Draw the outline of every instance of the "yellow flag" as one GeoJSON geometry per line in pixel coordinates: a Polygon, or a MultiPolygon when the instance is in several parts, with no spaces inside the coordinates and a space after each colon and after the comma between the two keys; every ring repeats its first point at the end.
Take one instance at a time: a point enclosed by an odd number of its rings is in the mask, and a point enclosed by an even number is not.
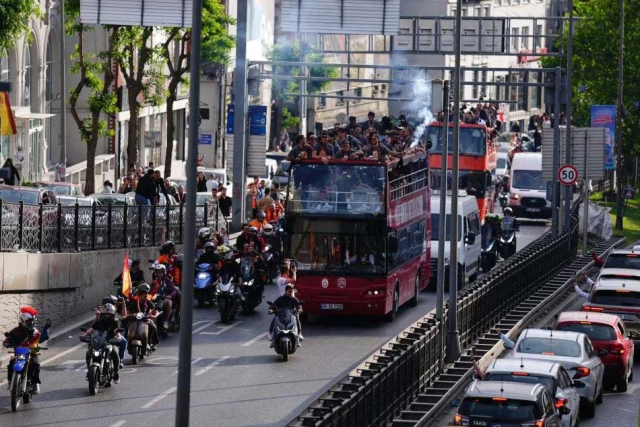
{"type": "Polygon", "coordinates": [[[8,93],[4,92],[0,92],[0,131],[0,135],[15,135],[17,132],[16,126],[13,114],[10,105],[8,93]]]}
{"type": "Polygon", "coordinates": [[[131,296],[132,284],[129,266],[128,254],[125,253],[124,263],[122,273],[122,293],[128,298],[131,296]]]}

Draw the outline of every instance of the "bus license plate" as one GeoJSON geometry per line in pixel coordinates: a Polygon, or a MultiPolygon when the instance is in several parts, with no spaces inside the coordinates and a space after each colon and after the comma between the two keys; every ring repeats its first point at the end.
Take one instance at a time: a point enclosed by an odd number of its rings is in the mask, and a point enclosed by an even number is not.
{"type": "Polygon", "coordinates": [[[529,212],[540,212],[540,208],[527,208],[526,211],[529,212]]]}
{"type": "Polygon", "coordinates": [[[338,311],[343,310],[343,304],[320,304],[321,311],[322,310],[331,310],[338,311]]]}
{"type": "Polygon", "coordinates": [[[619,314],[619,316],[622,320],[631,321],[636,321],[636,316],[632,314],[619,314]]]}

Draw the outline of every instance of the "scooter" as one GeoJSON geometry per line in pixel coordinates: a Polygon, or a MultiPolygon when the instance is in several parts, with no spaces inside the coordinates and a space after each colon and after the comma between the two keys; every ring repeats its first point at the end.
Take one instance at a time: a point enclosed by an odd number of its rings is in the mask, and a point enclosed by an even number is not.
{"type": "Polygon", "coordinates": [[[499,252],[501,257],[506,260],[512,256],[516,253],[517,242],[515,229],[502,230],[499,239],[499,252]]]}
{"type": "Polygon", "coordinates": [[[227,278],[221,278],[216,287],[216,302],[222,323],[226,324],[234,320],[238,305],[239,299],[237,293],[236,286],[232,281],[232,277],[227,278]]]}
{"type": "MultiPolygon", "coordinates": [[[[158,322],[158,330],[161,339],[167,336],[168,332],[175,332],[179,331],[180,327],[180,316],[178,311],[179,307],[174,300],[173,302],[168,322],[168,327],[166,330],[162,325],[163,322],[158,322]]],[[[164,295],[158,294],[154,302],[156,309],[160,311],[164,309],[164,302],[166,298],[164,295]]]]}
{"type": "Polygon", "coordinates": [[[272,337],[273,348],[275,349],[276,353],[282,356],[283,361],[288,361],[290,355],[295,353],[298,347],[299,341],[299,333],[296,318],[292,309],[279,308],[274,306],[272,302],[266,301],[270,309],[276,317],[274,321],[272,337]]]}
{"type": "Polygon", "coordinates": [[[500,243],[495,239],[499,237],[499,230],[491,224],[486,223],[481,226],[481,267],[483,272],[488,272],[496,265],[498,258],[498,247],[500,243]]]}
{"type": "MultiPolygon", "coordinates": [[[[107,388],[111,387],[115,372],[114,362],[111,356],[112,352],[116,351],[120,341],[114,338],[107,340],[107,332],[94,332],[89,336],[81,336],[80,341],[88,344],[87,356],[86,357],[89,362],[88,378],[89,392],[92,396],[97,394],[99,387],[107,388]]],[[[79,330],[86,332],[87,328],[83,327],[79,330]]]]}
{"type": "Polygon", "coordinates": [[[11,408],[14,413],[19,409],[21,402],[27,404],[31,402],[36,385],[31,382],[31,378],[30,371],[32,363],[31,358],[38,355],[40,350],[45,350],[48,348],[35,347],[37,348],[30,348],[24,345],[21,345],[14,348],[14,356],[12,359],[12,367],[13,371],[10,388],[11,398],[11,408]]]}
{"type": "MultiPolygon", "coordinates": [[[[138,360],[142,360],[147,356],[151,355],[155,349],[149,345],[149,322],[152,318],[149,316],[145,316],[143,313],[139,312],[132,315],[128,326],[128,332],[127,336],[128,340],[128,352],[132,357],[132,364],[137,366],[138,360]]],[[[155,317],[159,316],[163,313],[160,311],[155,317]]]]}
{"type": "Polygon", "coordinates": [[[213,271],[214,267],[212,264],[206,263],[202,263],[195,266],[196,274],[194,286],[194,296],[198,303],[198,308],[205,308],[207,301],[213,305],[216,298],[215,293],[215,284],[213,271]]]}
{"type": "Polygon", "coordinates": [[[503,191],[499,194],[498,198],[500,205],[503,211],[507,206],[508,204],[509,193],[503,191]]]}
{"type": "Polygon", "coordinates": [[[265,268],[256,269],[255,263],[252,255],[246,254],[242,259],[240,263],[241,276],[242,280],[242,292],[245,299],[241,303],[243,314],[249,314],[254,312],[255,307],[261,304],[263,296],[264,286],[266,279],[266,272],[265,268]]]}

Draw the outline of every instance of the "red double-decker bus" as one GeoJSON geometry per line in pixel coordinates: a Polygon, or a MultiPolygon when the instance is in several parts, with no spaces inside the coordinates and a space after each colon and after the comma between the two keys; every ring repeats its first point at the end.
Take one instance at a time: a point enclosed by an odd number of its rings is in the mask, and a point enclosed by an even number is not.
{"type": "MultiPolygon", "coordinates": [[[[460,123],[459,189],[466,190],[468,194],[476,197],[482,223],[487,213],[493,213],[495,201],[495,171],[497,164],[497,144],[489,138],[487,129],[485,125],[460,123]]],[[[433,143],[430,151],[431,181],[432,189],[440,190],[441,184],[442,151],[443,141],[443,123],[435,122],[427,128],[427,138],[433,143]]],[[[448,160],[448,182],[447,189],[451,189],[451,177],[452,157],[449,153],[448,160]]],[[[452,153],[453,131],[453,124],[449,126],[448,152],[452,153]]]]}
{"type": "Polygon", "coordinates": [[[426,152],[420,151],[389,162],[331,160],[326,164],[317,160],[303,160],[291,166],[285,213],[285,255],[297,263],[297,297],[303,302],[305,311],[311,314],[354,315],[385,315],[391,322],[395,317],[398,309],[403,303],[417,304],[419,291],[426,287],[430,276],[430,191],[428,183],[429,158],[426,152]]]}

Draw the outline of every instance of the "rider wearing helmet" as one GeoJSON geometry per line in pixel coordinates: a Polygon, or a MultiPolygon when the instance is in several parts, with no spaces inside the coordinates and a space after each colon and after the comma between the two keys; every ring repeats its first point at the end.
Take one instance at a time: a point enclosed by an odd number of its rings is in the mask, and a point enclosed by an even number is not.
{"type": "Polygon", "coordinates": [[[170,318],[172,311],[173,304],[178,304],[177,307],[179,307],[179,298],[180,294],[178,290],[171,279],[167,274],[165,265],[157,263],[155,266],[155,275],[156,277],[153,282],[153,288],[150,294],[152,299],[157,295],[164,297],[163,306],[163,329],[165,332],[168,328],[168,321],[170,318]]]}
{"type": "MultiPolygon", "coordinates": [[[[89,336],[95,331],[107,333],[107,340],[116,339],[120,339],[119,352],[113,351],[111,355],[114,366],[114,380],[116,384],[119,383],[119,369],[123,368],[122,361],[124,357],[127,345],[127,342],[121,334],[121,326],[116,317],[116,307],[111,303],[107,303],[102,306],[99,315],[90,328],[86,331],[86,335],[89,336]]],[[[86,358],[88,368],[90,358],[88,352],[86,358]]]]}
{"type": "Polygon", "coordinates": [[[198,237],[196,243],[196,253],[195,255],[197,259],[204,251],[204,246],[207,242],[211,240],[211,229],[207,227],[204,227],[199,229],[198,233],[198,237]]]}
{"type": "Polygon", "coordinates": [[[150,317],[148,324],[149,328],[149,342],[152,347],[159,343],[157,327],[153,319],[157,316],[157,312],[149,297],[149,294],[151,289],[149,285],[143,282],[136,287],[135,294],[128,304],[127,309],[130,316],[135,316],[137,312],[150,317]]]}
{"type": "Polygon", "coordinates": [[[512,208],[506,207],[503,211],[504,216],[501,224],[501,228],[503,232],[511,232],[515,231],[519,229],[519,225],[513,214],[512,208]]]}
{"type": "Polygon", "coordinates": [[[257,235],[257,229],[255,234],[253,234],[250,229],[250,225],[245,223],[242,226],[242,233],[238,237],[236,241],[236,247],[241,249],[244,248],[245,244],[249,244],[252,240],[254,242],[257,251],[261,253],[262,252],[263,244],[257,235]]]}
{"type": "Polygon", "coordinates": [[[266,219],[266,215],[264,211],[260,210],[257,214],[256,218],[252,220],[249,224],[251,226],[256,227],[257,230],[261,230],[264,226],[268,224],[268,222],[266,219]]]}
{"type": "Polygon", "coordinates": [[[213,242],[207,242],[204,247],[205,252],[199,257],[196,264],[201,264],[205,263],[217,267],[220,260],[219,256],[215,250],[215,246],[213,242]]]}
{"type": "MultiPolygon", "coordinates": [[[[18,326],[5,334],[4,346],[10,348],[26,346],[32,349],[37,348],[39,344],[49,340],[49,331],[51,324],[48,319],[41,333],[35,326],[37,319],[38,311],[30,306],[25,306],[20,309],[18,326]]],[[[40,393],[40,368],[39,357],[32,353],[32,369],[30,370],[32,383],[37,385],[33,394],[40,393]]],[[[12,358],[9,363],[8,370],[8,387],[11,386],[14,359],[12,358]]]]}
{"type": "Polygon", "coordinates": [[[162,245],[159,258],[158,257],[157,262],[164,264],[167,268],[167,272],[171,277],[176,285],[177,286],[181,286],[181,268],[178,267],[176,261],[177,263],[178,256],[175,251],[175,246],[174,242],[169,240],[162,245]]]}

